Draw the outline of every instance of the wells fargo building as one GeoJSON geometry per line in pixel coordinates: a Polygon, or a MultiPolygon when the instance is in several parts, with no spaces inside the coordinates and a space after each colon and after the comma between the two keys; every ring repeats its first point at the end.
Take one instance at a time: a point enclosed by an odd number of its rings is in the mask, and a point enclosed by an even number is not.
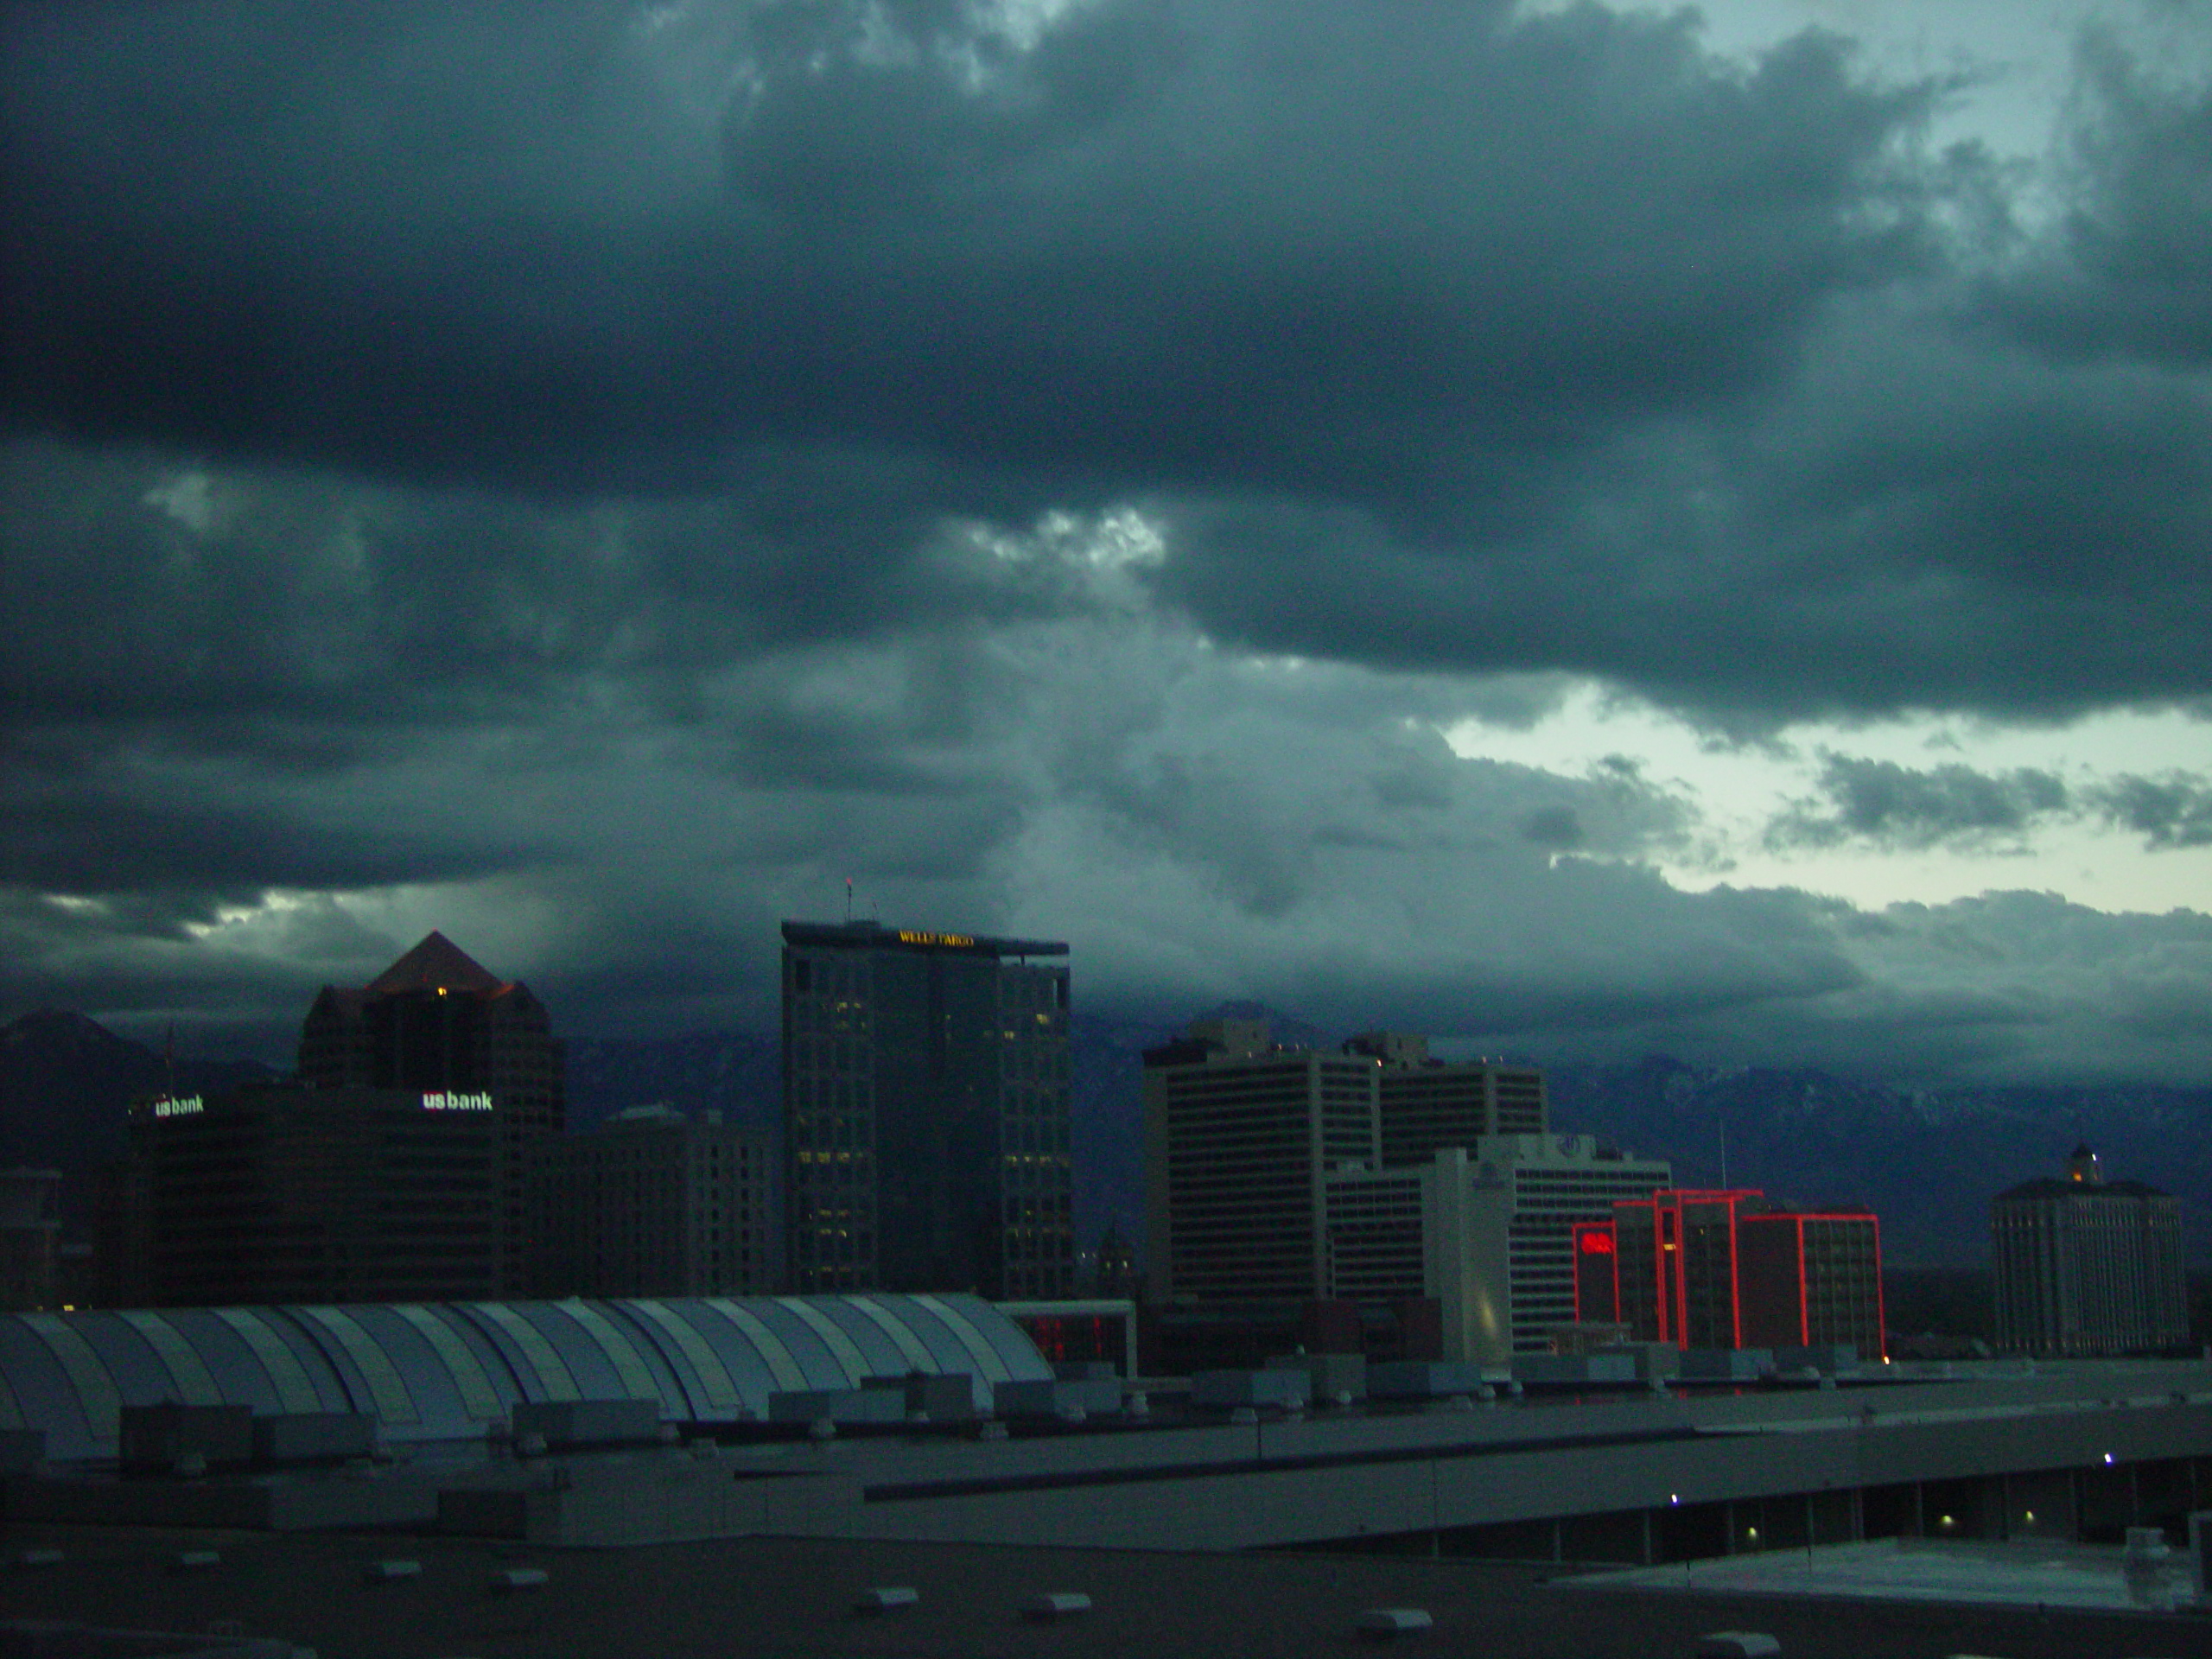
{"type": "Polygon", "coordinates": [[[1074,1287],[1068,1041],[1069,981],[1065,944],[887,928],[871,921],[832,925],[784,923],[783,1057],[788,1276],[798,1291],[975,1291],[993,1300],[1066,1296],[1074,1287]]]}

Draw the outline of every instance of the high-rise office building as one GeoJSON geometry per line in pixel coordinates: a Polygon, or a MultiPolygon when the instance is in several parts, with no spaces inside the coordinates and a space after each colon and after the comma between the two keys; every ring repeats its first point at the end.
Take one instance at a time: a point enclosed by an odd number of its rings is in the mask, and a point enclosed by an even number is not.
{"type": "Polygon", "coordinates": [[[504,1188],[505,1141],[494,1098],[488,1093],[323,1087],[290,1084],[245,1087],[223,1095],[150,1097],[130,1108],[127,1229],[134,1236],[131,1281],[116,1287],[124,1306],[451,1300],[498,1296],[505,1280],[498,1203],[504,1188]]]}
{"type": "MultiPolygon", "coordinates": [[[[1144,1077],[1147,1191],[1159,1198],[1148,1206],[1147,1256],[1155,1296],[1241,1300],[1333,1296],[1330,1283],[1350,1286],[1356,1272],[1332,1256],[1325,1217],[1327,1178],[1340,1169],[1425,1166],[1445,1147],[1472,1147],[1488,1135],[1543,1131],[1545,1110],[1541,1073],[1530,1069],[1434,1059],[1420,1034],[1376,1031],[1351,1037],[1337,1053],[1275,1045],[1264,1021],[1218,1018],[1193,1023],[1185,1037],[1146,1052],[1144,1077]]],[[[1347,1232],[1338,1248],[1357,1252],[1347,1232]]]]}
{"type": "Polygon", "coordinates": [[[2180,1205],[2174,1197],[2136,1180],[2106,1181],[2095,1154],[2084,1144],[2069,1160],[2065,1177],[2037,1179],[2010,1188],[1992,1203],[1992,1220],[1998,1344],[2005,1351],[2058,1356],[2115,1355],[2151,1351],[2186,1342],[2189,1331],[2180,1205]]]}
{"type": "Polygon", "coordinates": [[[1878,1220],[1870,1211],[1847,1209],[1803,1213],[1771,1202],[1756,1190],[1670,1190],[1616,1204],[1611,1221],[1577,1227],[1578,1315],[1586,1321],[1624,1324],[1636,1340],[1670,1343],[1685,1350],[1851,1346],[1866,1360],[1881,1358],[1885,1343],[1878,1220]]]}
{"type": "Polygon", "coordinates": [[[311,1087],[490,1094],[498,1102],[505,1185],[499,1200],[508,1294],[524,1293],[530,1257],[524,1183],[531,1143],[561,1131],[565,1125],[565,1058],[543,1004],[520,982],[500,980],[435,931],[363,988],[323,987],[304,1021],[299,1048],[299,1077],[311,1087]]]}
{"type": "Polygon", "coordinates": [[[535,1295],[554,1297],[682,1297],[766,1294],[771,1287],[768,1143],[761,1131],[726,1122],[718,1110],[693,1118],[664,1105],[630,1109],[591,1133],[543,1138],[535,1144],[530,1182],[535,1295]]]}
{"type": "Polygon", "coordinates": [[[798,1290],[971,1290],[1000,1300],[1066,1296],[1075,1289],[1068,1049],[1069,982],[1065,944],[887,928],[876,923],[816,924],[783,924],[783,1031],[787,1273],[798,1290]]]}
{"type": "Polygon", "coordinates": [[[1145,1052],[1143,1109],[1147,1211],[1147,1266],[1154,1299],[1237,1301],[1323,1298],[1329,1275],[1325,1219],[1325,1177],[1340,1166],[1373,1167],[1381,1162],[1376,1061],[1370,1057],[1276,1046],[1264,1022],[1230,1019],[1196,1021],[1184,1039],[1145,1052]]]}

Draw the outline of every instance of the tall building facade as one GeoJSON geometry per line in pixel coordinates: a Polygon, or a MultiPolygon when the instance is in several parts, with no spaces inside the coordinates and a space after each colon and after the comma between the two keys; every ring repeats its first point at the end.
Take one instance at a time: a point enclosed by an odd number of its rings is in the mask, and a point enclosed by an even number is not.
{"type": "Polygon", "coordinates": [[[1068,1296],[1075,1288],[1068,1038],[1070,983],[1065,944],[887,928],[875,922],[788,923],[783,925],[783,1025],[786,1271],[798,1290],[975,1291],[998,1300],[1068,1296]]]}
{"type": "Polygon", "coordinates": [[[2084,1144],[2069,1159],[2064,1177],[2032,1180],[2003,1192],[1991,1205],[1998,1344],[2005,1351],[2056,1356],[2121,1355],[2185,1343],[2189,1332],[2181,1208],[2176,1198],[2138,1181],[2105,1181],[2096,1155],[2084,1144]]]}
{"type": "Polygon", "coordinates": [[[323,987],[303,1022],[297,1063],[300,1080],[313,1087],[491,1094],[498,1104],[497,1122],[505,1138],[503,1190],[497,1203],[509,1278],[504,1294],[524,1294],[531,1257],[525,1185],[531,1144],[563,1130],[566,1122],[565,1055],[543,1004],[519,982],[501,981],[435,930],[364,988],[323,987]]]}
{"type": "Polygon", "coordinates": [[[159,1096],[134,1103],[128,1120],[132,1281],[117,1287],[124,1306],[440,1300],[498,1296],[506,1282],[499,1205],[505,1185],[505,1140],[491,1094],[270,1084],[209,1096],[159,1096]]]}
{"type": "Polygon", "coordinates": [[[1196,1021],[1185,1039],[1145,1052],[1143,1116],[1147,1209],[1147,1266],[1154,1300],[1249,1300],[1325,1297],[1329,1274],[1325,1217],[1325,1177],[1340,1166],[1376,1166],[1381,1157],[1377,1062],[1369,1057],[1276,1046],[1264,1022],[1230,1019],[1196,1021]]]}
{"type": "Polygon", "coordinates": [[[716,1110],[695,1118],[663,1105],[622,1111],[594,1132],[541,1139],[535,1146],[530,1181],[535,1294],[545,1297],[687,1297],[765,1294],[772,1289],[768,1138],[758,1130],[727,1123],[716,1110]]]}
{"type": "Polygon", "coordinates": [[[1577,1228],[1578,1313],[1585,1320],[1624,1324],[1635,1339],[1670,1343],[1685,1350],[1849,1346],[1868,1361],[1882,1357],[1885,1341],[1878,1219],[1870,1211],[1851,1209],[1803,1213],[1773,1203],[1754,1189],[1668,1190],[1616,1205],[1611,1222],[1577,1228]]]}

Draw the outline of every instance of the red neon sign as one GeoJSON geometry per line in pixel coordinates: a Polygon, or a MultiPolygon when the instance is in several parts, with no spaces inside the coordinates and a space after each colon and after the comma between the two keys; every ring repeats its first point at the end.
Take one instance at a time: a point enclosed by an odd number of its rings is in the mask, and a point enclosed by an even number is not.
{"type": "Polygon", "coordinates": [[[1580,1232],[1579,1248],[1582,1253],[1592,1255],[1612,1255],[1615,1251],[1615,1241],[1611,1232],[1594,1229],[1580,1232]]]}

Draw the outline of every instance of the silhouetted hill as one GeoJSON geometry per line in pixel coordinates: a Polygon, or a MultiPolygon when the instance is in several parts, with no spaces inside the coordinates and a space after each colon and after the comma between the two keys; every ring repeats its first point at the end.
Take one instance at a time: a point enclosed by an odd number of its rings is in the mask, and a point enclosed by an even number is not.
{"type": "Polygon", "coordinates": [[[273,1075],[267,1067],[250,1062],[178,1059],[173,1071],[164,1055],[114,1034],[81,1014],[40,1009],[0,1027],[0,1167],[27,1166],[60,1169],[65,1176],[62,1195],[65,1217],[76,1226],[90,1221],[94,1174],[101,1165],[120,1156],[124,1149],[125,1114],[130,1100],[174,1086],[180,1092],[208,1091],[273,1075]]]}
{"type": "Polygon", "coordinates": [[[631,1107],[664,1103],[692,1115],[715,1109],[732,1121],[775,1129],[780,1116],[780,1044],[777,1035],[737,1031],[709,1031],[658,1039],[570,1039],[568,1042],[569,1124],[573,1130],[591,1130],[616,1112],[631,1107]]]}

